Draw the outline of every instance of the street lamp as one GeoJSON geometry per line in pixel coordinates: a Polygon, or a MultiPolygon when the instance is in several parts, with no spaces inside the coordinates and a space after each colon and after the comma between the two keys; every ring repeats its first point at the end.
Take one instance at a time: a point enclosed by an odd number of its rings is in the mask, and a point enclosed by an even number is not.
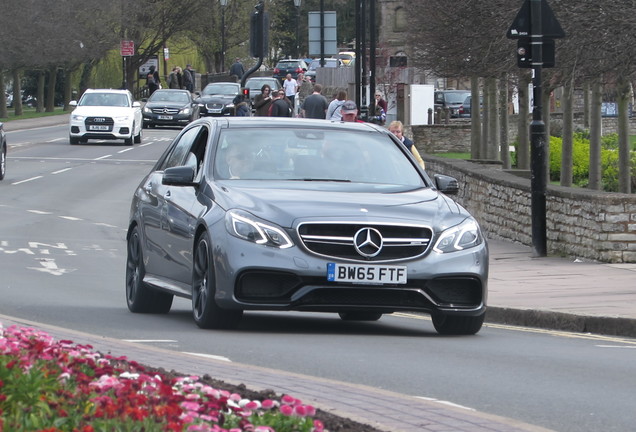
{"type": "Polygon", "coordinates": [[[302,0],[294,0],[294,7],[295,5],[297,11],[296,24],[296,58],[300,58],[299,45],[299,37],[300,15],[300,5],[301,7],[302,0]]]}
{"type": "Polygon", "coordinates": [[[226,49],[225,30],[225,8],[228,4],[228,0],[219,0],[220,4],[222,8],[221,23],[221,61],[221,72],[225,72],[225,53],[226,49]]]}

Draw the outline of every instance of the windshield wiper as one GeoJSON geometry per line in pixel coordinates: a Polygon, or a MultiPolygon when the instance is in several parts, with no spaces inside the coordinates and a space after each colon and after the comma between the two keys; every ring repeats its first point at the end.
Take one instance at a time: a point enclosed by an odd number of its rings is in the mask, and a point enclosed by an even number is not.
{"type": "Polygon", "coordinates": [[[289,180],[296,181],[315,181],[334,182],[351,182],[351,180],[345,179],[322,178],[321,178],[300,178],[296,179],[291,179],[289,180]]]}

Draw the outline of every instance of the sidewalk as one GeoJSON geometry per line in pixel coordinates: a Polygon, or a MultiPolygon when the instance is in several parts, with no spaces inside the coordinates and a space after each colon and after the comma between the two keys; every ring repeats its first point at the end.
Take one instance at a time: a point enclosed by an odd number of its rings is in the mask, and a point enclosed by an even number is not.
{"type": "Polygon", "coordinates": [[[570,331],[636,337],[636,264],[611,264],[592,262],[584,262],[570,258],[550,257],[532,258],[532,248],[500,240],[490,240],[490,265],[488,310],[485,321],[491,322],[570,331]]]}

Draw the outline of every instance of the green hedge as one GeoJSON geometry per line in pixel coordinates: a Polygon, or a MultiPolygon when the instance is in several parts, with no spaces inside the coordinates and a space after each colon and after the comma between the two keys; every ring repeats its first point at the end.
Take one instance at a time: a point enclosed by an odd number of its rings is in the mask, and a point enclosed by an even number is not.
{"type": "MultiPolygon", "coordinates": [[[[604,191],[611,192],[618,192],[618,169],[619,165],[618,144],[618,134],[611,134],[602,137],[601,146],[601,153],[602,187],[604,191]]],[[[573,184],[582,187],[587,186],[589,181],[589,166],[590,144],[589,138],[585,132],[581,132],[574,135],[573,144],[573,184]]],[[[562,138],[552,136],[550,139],[550,179],[554,181],[560,181],[561,171],[562,138]]],[[[636,152],[631,151],[631,160],[632,189],[634,189],[634,182],[636,178],[636,152]]]]}

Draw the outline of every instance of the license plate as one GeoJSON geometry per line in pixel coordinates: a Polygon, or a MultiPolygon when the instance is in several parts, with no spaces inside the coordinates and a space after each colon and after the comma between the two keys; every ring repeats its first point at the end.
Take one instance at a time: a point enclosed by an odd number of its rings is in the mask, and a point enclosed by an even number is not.
{"type": "Polygon", "coordinates": [[[173,116],[167,115],[159,115],[158,118],[160,120],[172,120],[173,118],[173,116]]]}
{"type": "Polygon", "coordinates": [[[107,125],[89,125],[88,129],[90,130],[97,131],[108,131],[110,127],[107,125]]]}
{"type": "Polygon", "coordinates": [[[380,284],[407,284],[407,266],[368,265],[327,263],[327,280],[337,282],[367,283],[380,284]]]}
{"type": "Polygon", "coordinates": [[[222,111],[222,109],[210,109],[209,112],[214,113],[221,113],[222,111]]]}

